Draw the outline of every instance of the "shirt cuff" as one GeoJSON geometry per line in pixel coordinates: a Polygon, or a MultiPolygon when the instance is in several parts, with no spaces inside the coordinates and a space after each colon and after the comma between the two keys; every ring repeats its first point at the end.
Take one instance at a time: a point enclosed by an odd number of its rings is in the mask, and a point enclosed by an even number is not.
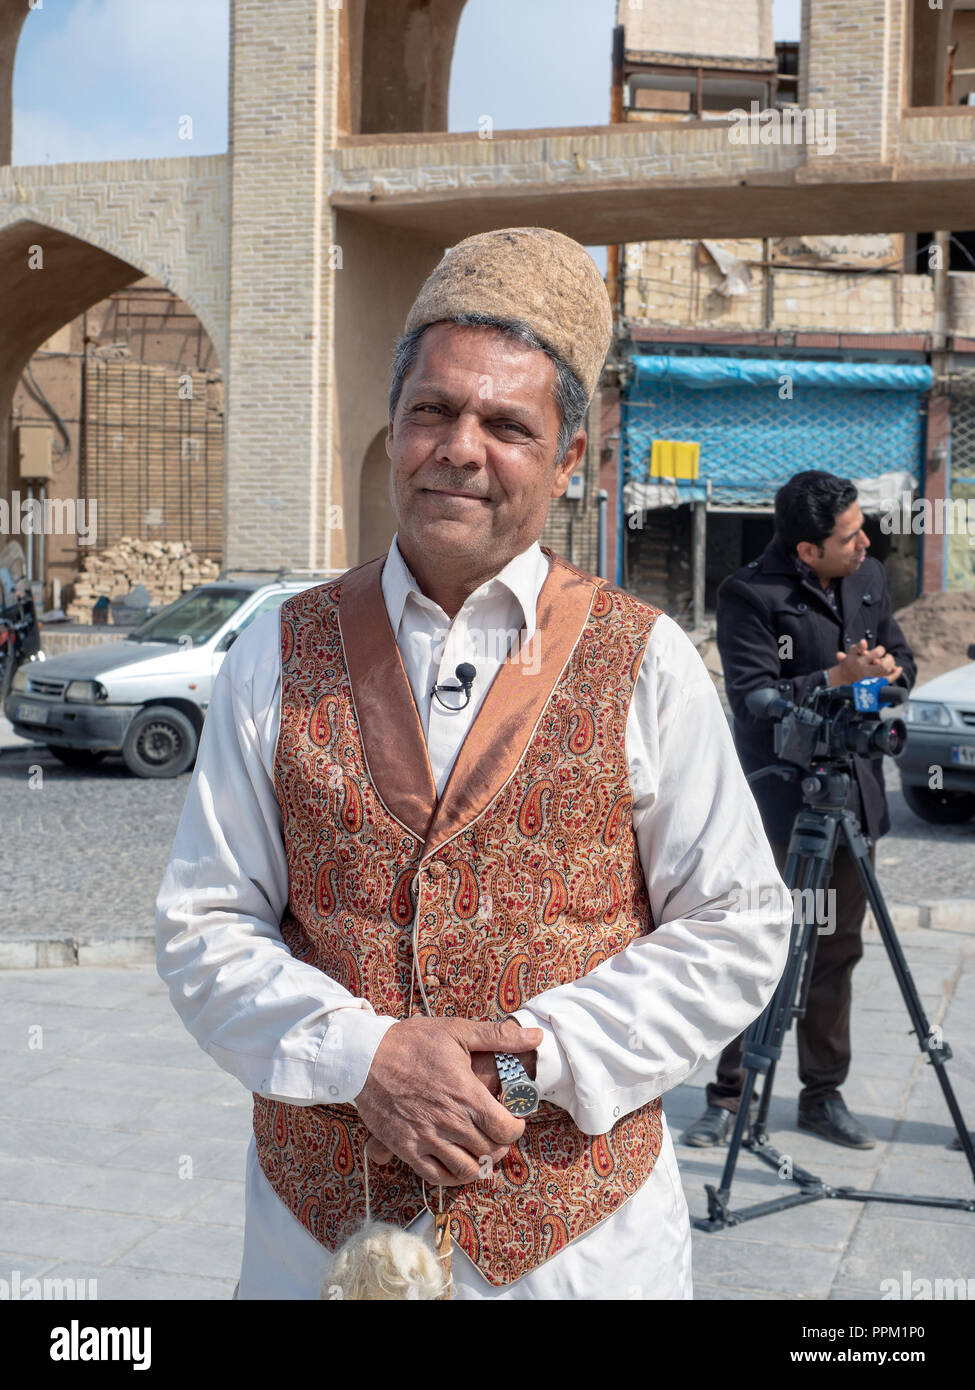
{"type": "Polygon", "coordinates": [[[513,1015],[523,1027],[538,1029],[543,1032],[543,1039],[536,1052],[536,1066],[535,1083],[538,1088],[540,1098],[569,1111],[574,1095],[573,1079],[567,1056],[559,1043],[551,1026],[535,1016],[530,1008],[520,1008],[513,1015]]]}
{"type": "Polygon", "coordinates": [[[315,1065],[313,1104],[328,1104],[351,1103],[364,1087],[377,1049],[387,1031],[399,1021],[395,1017],[377,1015],[369,1008],[346,1007],[332,1010],[329,1015],[329,1021],[315,1065]]]}

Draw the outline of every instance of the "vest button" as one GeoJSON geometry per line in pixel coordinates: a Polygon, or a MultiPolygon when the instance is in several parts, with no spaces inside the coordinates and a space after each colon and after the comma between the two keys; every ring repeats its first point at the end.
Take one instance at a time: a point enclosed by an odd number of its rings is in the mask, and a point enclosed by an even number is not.
{"type": "Polygon", "coordinates": [[[435,990],[441,988],[441,981],[439,977],[435,975],[427,975],[423,977],[423,984],[426,989],[435,990]]]}
{"type": "Polygon", "coordinates": [[[434,861],[427,866],[427,871],[430,877],[434,879],[441,879],[447,872],[447,865],[441,861],[434,861]]]}

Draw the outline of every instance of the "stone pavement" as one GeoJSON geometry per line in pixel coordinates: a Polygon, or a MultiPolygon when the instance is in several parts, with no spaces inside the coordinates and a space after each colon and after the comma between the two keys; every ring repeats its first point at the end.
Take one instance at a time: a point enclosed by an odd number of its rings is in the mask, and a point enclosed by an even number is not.
{"type": "MultiPolygon", "coordinates": [[[[183,1028],[153,967],[77,967],[0,971],[0,1067],[6,1080],[0,1099],[0,1279],[42,1277],[96,1280],[98,1299],[230,1299],[237,1278],[242,1237],[244,1160],[250,1122],[250,1096],[202,1052],[183,1028]]],[[[880,1299],[884,1280],[968,1278],[975,1291],[975,1213],[835,1200],[815,1203],[715,1234],[694,1231],[694,1279],[697,1299],[880,1299]]],[[[879,1190],[975,1197],[965,1157],[947,1150],[953,1131],[933,1070],[921,1060],[879,935],[869,930],[854,981],[854,1068],[844,1096],[879,1138],[876,1150],[847,1151],[795,1129],[796,1078],[794,1033],[780,1068],[771,1126],[776,1147],[829,1182],[879,1190]]],[[[949,1073],[970,1127],[975,1127],[975,932],[923,930],[903,934],[901,940],[931,1024],[940,1024],[957,1057],[949,1073]]],[[[706,1213],[704,1182],[716,1182],[727,1152],[677,1147],[691,1216],[706,1213]]],[[[786,1184],[745,1152],[733,1196],[736,1205],[776,1196],[786,1184]]],[[[701,1108],[710,1065],[664,1098],[675,1139],[701,1108]]]]}

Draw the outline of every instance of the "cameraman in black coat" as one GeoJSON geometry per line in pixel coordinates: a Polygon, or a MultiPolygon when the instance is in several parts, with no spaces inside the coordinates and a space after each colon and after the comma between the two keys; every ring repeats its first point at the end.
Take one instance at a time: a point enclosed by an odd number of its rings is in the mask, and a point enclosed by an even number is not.
{"type": "MultiPolygon", "coordinates": [[[[734,740],[746,774],[780,761],[774,754],[774,721],[753,717],[744,706],[747,693],[774,686],[797,704],[817,685],[837,686],[877,675],[910,689],[917,675],[913,654],[892,614],[884,567],[867,555],[868,543],[854,485],[825,471],[811,470],[795,475],[775,496],[775,536],[761,556],[725,580],[717,593],[717,638],[734,725],[734,740]]],[[[867,900],[848,849],[838,844],[830,884],[836,909],[832,932],[819,932],[805,1018],[796,1025],[800,1080],[798,1125],[848,1147],[873,1148],[875,1140],[847,1109],[839,1090],[848,1075],[851,1054],[849,1030],[852,970],[862,955],[861,929],[867,900]]],[[[715,1081],[707,1087],[707,1110],[684,1134],[683,1143],[702,1147],[722,1142],[731,1130],[744,1083],[739,1037],[722,1052],[715,1081]]],[[[751,784],[778,867],[784,869],[793,821],[803,803],[799,781],[770,776],[751,784]]],[[[848,805],[856,814],[864,834],[874,842],[890,829],[881,760],[855,756],[848,805]]]]}

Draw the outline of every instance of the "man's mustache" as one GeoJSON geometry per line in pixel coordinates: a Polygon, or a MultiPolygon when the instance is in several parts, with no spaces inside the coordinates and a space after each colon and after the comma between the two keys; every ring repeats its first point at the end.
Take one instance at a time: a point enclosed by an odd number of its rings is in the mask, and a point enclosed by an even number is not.
{"type": "Polygon", "coordinates": [[[448,477],[434,476],[422,484],[422,488],[437,491],[446,491],[462,493],[469,496],[487,500],[489,496],[488,492],[477,491],[461,482],[448,477]]]}

